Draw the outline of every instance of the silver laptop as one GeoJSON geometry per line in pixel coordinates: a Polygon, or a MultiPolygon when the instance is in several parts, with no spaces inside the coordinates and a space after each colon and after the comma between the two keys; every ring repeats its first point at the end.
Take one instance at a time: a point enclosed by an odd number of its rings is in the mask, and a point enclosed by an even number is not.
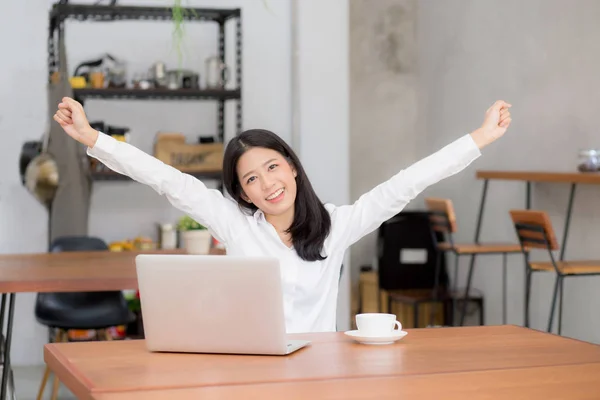
{"type": "Polygon", "coordinates": [[[175,352],[278,355],[289,354],[307,345],[311,341],[288,340],[286,334],[279,262],[276,258],[211,255],[167,255],[146,254],[135,257],[147,350],[159,352],[175,352]]]}

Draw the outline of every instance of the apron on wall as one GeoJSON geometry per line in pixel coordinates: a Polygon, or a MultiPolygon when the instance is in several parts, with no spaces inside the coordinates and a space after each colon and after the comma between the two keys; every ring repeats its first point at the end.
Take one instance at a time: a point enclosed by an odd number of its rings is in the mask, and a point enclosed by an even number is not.
{"type": "Polygon", "coordinates": [[[59,182],[55,196],[49,209],[49,242],[63,236],[87,235],[91,190],[92,185],[88,159],[85,146],[68,136],[57,122],[52,119],[63,97],[73,97],[73,91],[69,79],[64,39],[64,27],[58,27],[58,43],[59,77],[58,81],[50,80],[48,84],[48,113],[50,121],[47,150],[54,159],[58,167],[59,175],[59,182]]]}

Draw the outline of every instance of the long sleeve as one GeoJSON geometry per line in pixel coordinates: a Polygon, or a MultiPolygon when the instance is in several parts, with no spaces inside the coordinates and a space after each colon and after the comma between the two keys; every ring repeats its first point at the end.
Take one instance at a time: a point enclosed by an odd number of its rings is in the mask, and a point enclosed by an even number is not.
{"type": "Polygon", "coordinates": [[[243,220],[243,216],[235,203],[224,197],[220,191],[213,189],[209,189],[199,180],[190,175],[186,174],[127,143],[118,141],[110,136],[100,133],[97,141],[93,148],[88,148],[87,154],[99,160],[112,170],[127,176],[138,182],[148,185],[158,193],[165,196],[173,206],[188,214],[197,221],[207,227],[218,240],[226,244],[239,227],[243,220]]]}
{"type": "Polygon", "coordinates": [[[337,207],[332,212],[333,227],[331,244],[336,247],[346,248],[376,229],[384,222],[397,214],[412,200],[428,187],[440,181],[461,171],[482,154],[470,135],[465,135],[440,150],[404,169],[388,180],[361,196],[354,204],[337,207]]]}

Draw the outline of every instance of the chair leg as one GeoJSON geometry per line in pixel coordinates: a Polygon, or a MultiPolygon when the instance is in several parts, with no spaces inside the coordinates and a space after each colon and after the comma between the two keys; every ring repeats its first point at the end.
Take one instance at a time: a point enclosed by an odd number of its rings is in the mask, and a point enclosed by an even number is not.
{"type": "Polygon", "coordinates": [[[528,328],[529,326],[529,309],[531,289],[531,285],[532,273],[530,269],[526,265],[526,271],[525,269],[526,274],[525,279],[525,288],[524,321],[524,326],[528,328]]]}
{"type": "Polygon", "coordinates": [[[552,330],[554,313],[558,294],[558,291],[560,283],[560,279],[561,279],[560,275],[557,275],[554,288],[549,318],[548,327],[547,331],[550,333],[552,330]]]}
{"type": "Polygon", "coordinates": [[[452,309],[452,313],[451,326],[455,326],[456,304],[456,297],[455,295],[458,288],[458,282],[459,260],[459,256],[456,252],[455,255],[455,261],[454,266],[455,264],[453,280],[451,283],[452,291],[451,289],[452,299],[452,304],[451,302],[452,309]]]}
{"type": "Polygon", "coordinates": [[[57,400],[60,383],[58,378],[55,374],[53,382],[53,389],[52,393],[51,400],[57,400]]]}
{"type": "Polygon", "coordinates": [[[419,302],[416,302],[414,305],[413,310],[414,326],[415,328],[419,328],[418,320],[419,310],[419,302]]]}
{"type": "MultiPolygon", "coordinates": [[[[435,270],[435,274],[433,294],[433,302],[432,300],[433,305],[437,304],[439,291],[439,283],[441,271],[441,260],[442,252],[438,251],[437,253],[435,270]]],[[[434,325],[435,310],[434,305],[430,309],[429,323],[430,327],[434,325]]]]}
{"type": "MultiPolygon", "coordinates": [[[[48,365],[46,365],[44,373],[37,396],[37,400],[41,400],[43,396],[47,382],[49,378],[50,374],[50,369],[48,365]]],[[[58,330],[54,338],[53,342],[62,342],[67,341],[68,337],[68,333],[61,330],[58,330]]],[[[52,399],[56,399],[57,394],[59,385],[57,377],[55,375],[53,382],[53,386],[52,399]]]]}
{"type": "Polygon", "coordinates": [[[443,326],[447,326],[450,324],[451,318],[450,320],[451,312],[450,308],[451,306],[451,302],[445,299],[441,300],[441,302],[443,308],[443,326]]]}
{"type": "Polygon", "coordinates": [[[485,301],[483,297],[482,298],[480,302],[480,325],[483,326],[485,325],[485,301]]]}
{"type": "Polygon", "coordinates": [[[560,282],[560,289],[559,287],[560,292],[559,305],[558,326],[558,335],[561,335],[562,329],[562,319],[563,303],[563,299],[564,289],[563,291],[564,285],[564,279],[565,278],[561,277],[560,282]]]}
{"type": "Polygon", "coordinates": [[[38,393],[37,400],[41,400],[43,396],[44,390],[48,380],[50,374],[50,370],[49,366],[46,365],[43,377],[38,393]]]}
{"type": "Polygon", "coordinates": [[[467,281],[467,285],[465,291],[461,314],[460,317],[460,321],[459,326],[464,326],[464,320],[466,315],[467,307],[467,302],[469,297],[469,293],[471,285],[476,255],[471,255],[471,260],[468,273],[467,281]]]}
{"type": "Polygon", "coordinates": [[[506,325],[507,323],[507,255],[508,254],[504,253],[502,254],[503,260],[503,324],[506,325]]]}

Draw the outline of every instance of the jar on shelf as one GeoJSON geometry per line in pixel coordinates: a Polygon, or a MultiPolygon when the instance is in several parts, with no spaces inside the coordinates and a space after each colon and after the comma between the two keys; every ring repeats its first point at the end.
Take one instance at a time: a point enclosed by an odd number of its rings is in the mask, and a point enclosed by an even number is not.
{"type": "Polygon", "coordinates": [[[163,249],[175,249],[177,246],[177,232],[173,224],[159,224],[160,232],[160,247],[163,249]]]}
{"type": "Polygon", "coordinates": [[[589,149],[587,150],[581,150],[579,153],[578,170],[581,172],[596,172],[600,171],[600,151],[593,149],[589,149]]]}

